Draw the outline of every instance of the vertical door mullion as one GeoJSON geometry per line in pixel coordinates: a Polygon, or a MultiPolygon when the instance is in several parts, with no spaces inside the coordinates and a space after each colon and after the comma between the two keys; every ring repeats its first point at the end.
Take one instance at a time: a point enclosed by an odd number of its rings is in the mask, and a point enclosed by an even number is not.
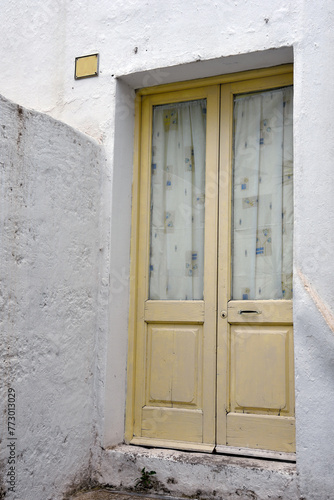
{"type": "Polygon", "coordinates": [[[204,257],[205,261],[204,270],[204,294],[205,310],[203,362],[204,369],[203,378],[203,406],[206,410],[204,414],[203,429],[203,441],[215,444],[216,388],[216,364],[217,292],[217,235],[218,213],[218,169],[219,157],[218,153],[219,147],[219,86],[215,85],[208,88],[207,139],[206,184],[205,207],[205,248],[204,257]]]}
{"type": "Polygon", "coordinates": [[[221,109],[220,132],[219,190],[219,215],[218,238],[218,307],[217,330],[217,403],[216,440],[217,444],[226,445],[226,415],[229,409],[229,397],[228,393],[229,375],[229,325],[227,317],[227,306],[230,298],[231,268],[231,198],[232,170],[231,166],[232,158],[233,105],[233,97],[230,84],[226,84],[221,86],[221,109]]]}

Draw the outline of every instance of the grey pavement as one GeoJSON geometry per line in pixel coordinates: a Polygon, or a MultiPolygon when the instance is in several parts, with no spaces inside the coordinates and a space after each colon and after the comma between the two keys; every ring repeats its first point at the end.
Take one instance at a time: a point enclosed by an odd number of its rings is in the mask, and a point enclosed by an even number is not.
{"type": "Polygon", "coordinates": [[[156,500],[185,500],[178,497],[165,496],[143,493],[131,493],[117,492],[109,490],[103,489],[99,489],[90,491],[78,493],[72,496],[71,496],[69,500],[156,500]]]}

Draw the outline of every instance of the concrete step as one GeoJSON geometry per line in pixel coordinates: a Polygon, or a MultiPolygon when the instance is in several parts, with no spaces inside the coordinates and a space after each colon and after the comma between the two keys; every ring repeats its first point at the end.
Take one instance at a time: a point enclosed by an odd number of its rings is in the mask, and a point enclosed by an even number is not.
{"type": "Polygon", "coordinates": [[[101,488],[108,488],[124,492],[135,492],[134,488],[143,468],[157,473],[152,477],[152,489],[144,493],[144,498],[152,498],[154,494],[159,498],[166,496],[182,498],[206,500],[294,500],[298,499],[296,464],[275,460],[260,459],[253,457],[248,457],[172,450],[153,448],[146,448],[129,445],[120,445],[114,448],[104,450],[98,472],[93,479],[97,481],[101,488]]]}

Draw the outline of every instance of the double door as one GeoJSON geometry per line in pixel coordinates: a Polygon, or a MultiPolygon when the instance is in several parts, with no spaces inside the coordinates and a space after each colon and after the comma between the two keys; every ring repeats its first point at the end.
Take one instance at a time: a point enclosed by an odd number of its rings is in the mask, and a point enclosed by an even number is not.
{"type": "Polygon", "coordinates": [[[275,76],[148,95],[141,97],[139,147],[138,194],[133,220],[132,315],[130,319],[129,384],[127,419],[127,440],[134,444],[204,451],[226,451],[264,454],[270,452],[290,453],[295,451],[292,303],[292,228],[293,221],[292,158],[292,100],[291,73],[283,73],[275,76]]]}

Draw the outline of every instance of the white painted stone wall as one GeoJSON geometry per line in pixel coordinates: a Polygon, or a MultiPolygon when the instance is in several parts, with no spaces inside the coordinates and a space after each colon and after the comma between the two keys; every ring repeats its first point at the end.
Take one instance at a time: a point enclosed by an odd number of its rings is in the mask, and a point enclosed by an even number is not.
{"type": "MultiPolygon", "coordinates": [[[[334,7],[331,1],[291,0],[203,0],[199,1],[153,0],[102,0],[98,3],[87,0],[29,0],[7,0],[1,8],[1,67],[0,93],[18,103],[58,118],[103,144],[108,160],[95,176],[74,144],[66,156],[60,143],[56,153],[76,160],[87,186],[77,185],[76,177],[65,178],[53,168],[45,176],[37,174],[51,148],[31,146],[26,152],[34,156],[27,196],[34,201],[35,230],[44,246],[51,237],[52,243],[46,251],[29,239],[37,265],[35,270],[12,262],[9,251],[5,249],[3,294],[26,283],[15,304],[15,321],[5,335],[19,344],[23,321],[29,331],[35,331],[41,316],[37,290],[58,288],[58,280],[65,284],[66,304],[49,292],[54,309],[39,325],[32,347],[25,339],[26,353],[17,363],[17,380],[21,402],[33,401],[34,417],[28,411],[20,414],[22,429],[28,429],[24,443],[26,452],[21,459],[20,480],[28,487],[24,500],[45,500],[42,485],[54,500],[89,463],[88,457],[91,450],[94,464],[105,458],[99,447],[120,443],[123,437],[124,419],[131,193],[134,88],[292,62],[294,62],[295,116],[295,255],[294,311],[297,421],[297,462],[300,496],[308,500],[333,498],[334,480],[331,471],[334,457],[332,416],[334,412],[333,240],[334,212],[333,179],[333,114],[334,7]],[[65,402],[56,412],[63,426],[48,425],[52,456],[68,460],[68,467],[55,467],[45,443],[44,401],[54,401],[50,394],[66,394],[65,402]],[[100,52],[100,74],[98,78],[74,81],[74,57],[100,52]],[[69,411],[73,406],[82,410],[72,414],[71,422],[80,434],[82,449],[81,464],[72,457],[72,444],[61,444],[69,422],[69,411]],[[79,216],[74,217],[67,204],[70,198],[79,207],[85,203],[85,196],[89,196],[97,210],[89,215],[88,230],[79,216]],[[75,340],[79,331],[86,343],[72,344],[64,330],[68,316],[77,314],[77,302],[83,314],[74,322],[75,340]],[[36,390],[21,379],[21,370],[34,376],[36,390]],[[49,348],[54,351],[50,371],[45,377],[47,353],[49,348]],[[88,275],[78,272],[79,259],[90,265],[88,275]],[[11,273],[11,268],[25,269],[24,280],[11,273]],[[35,453],[44,471],[38,478],[39,465],[30,466],[35,453]],[[86,245],[91,251],[86,261],[81,252],[86,245]],[[45,354],[45,364],[40,365],[36,352],[45,354]],[[45,260],[53,262],[52,272],[47,273],[45,260]],[[69,199],[65,194],[64,183],[71,187],[69,199]],[[83,290],[94,290],[89,301],[83,290]],[[70,259],[65,247],[68,240],[74,241],[69,245],[70,259]],[[54,221],[54,198],[58,213],[54,221]],[[68,350],[75,353],[74,359],[67,355],[68,350]],[[33,484],[34,496],[28,497],[33,484]],[[58,357],[56,345],[63,351],[58,357]],[[51,348],[55,336],[58,342],[51,348]]],[[[6,172],[6,176],[13,176],[18,197],[21,170],[6,172]]],[[[24,221],[27,215],[19,209],[15,220],[24,221]]],[[[17,151],[17,165],[23,159],[17,151]]],[[[97,148],[87,141],[84,147],[97,148]]]]}
{"type": "Polygon", "coordinates": [[[104,300],[104,282],[102,262],[108,254],[102,235],[107,229],[100,195],[105,178],[106,162],[103,150],[96,142],[72,128],[45,115],[29,111],[0,98],[0,232],[1,236],[0,269],[1,392],[1,480],[8,487],[16,485],[15,492],[9,489],[8,498],[18,500],[57,500],[61,491],[68,491],[89,481],[93,467],[93,452],[97,437],[97,424],[96,398],[98,382],[96,378],[99,369],[98,338],[106,334],[100,326],[97,311],[104,300]],[[6,427],[9,416],[11,425],[10,430],[6,427]],[[11,406],[7,405],[9,393],[11,406]]]}
{"type": "Polygon", "coordinates": [[[333,116],[334,110],[333,91],[334,67],[332,63],[334,55],[334,32],[330,27],[334,20],[334,5],[330,2],[305,2],[300,18],[300,27],[304,30],[295,49],[295,90],[296,94],[295,125],[295,161],[296,167],[295,190],[295,281],[294,308],[296,375],[297,461],[301,495],[307,499],[329,499],[333,497],[334,481],[332,465],[334,461],[334,429],[332,416],[334,412],[334,235],[334,169],[333,116]]]}

